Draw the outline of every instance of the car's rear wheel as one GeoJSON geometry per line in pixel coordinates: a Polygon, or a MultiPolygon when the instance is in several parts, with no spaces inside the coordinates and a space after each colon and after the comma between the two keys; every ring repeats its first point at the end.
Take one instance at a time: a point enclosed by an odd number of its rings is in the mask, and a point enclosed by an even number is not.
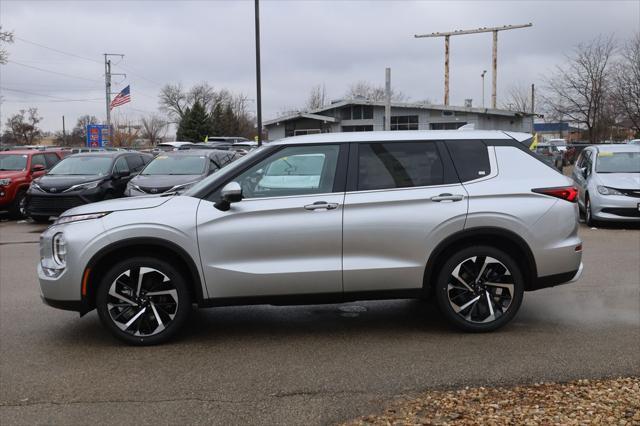
{"type": "Polygon", "coordinates": [[[150,345],[162,343],[170,339],[184,324],[191,310],[191,300],[190,293],[182,273],[165,260],[148,257],[138,257],[116,264],[107,271],[98,288],[96,299],[96,305],[101,321],[117,338],[134,345],[150,345]]]}
{"type": "Polygon", "coordinates": [[[10,216],[17,219],[25,217],[26,197],[26,190],[20,190],[16,195],[14,200],[10,207],[9,212],[10,216]]]}
{"type": "Polygon", "coordinates": [[[439,308],[451,324],[465,331],[476,332],[492,331],[505,325],[515,316],[522,302],[524,289],[524,282],[522,274],[516,262],[503,251],[487,246],[476,246],[460,250],[449,258],[441,268],[436,285],[436,296],[439,308]]]}

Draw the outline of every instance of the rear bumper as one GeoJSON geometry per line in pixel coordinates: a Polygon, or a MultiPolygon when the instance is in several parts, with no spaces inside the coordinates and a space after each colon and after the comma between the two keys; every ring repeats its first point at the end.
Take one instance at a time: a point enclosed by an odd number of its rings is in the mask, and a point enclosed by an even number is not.
{"type": "Polygon", "coordinates": [[[578,270],[572,271],[565,273],[550,275],[537,278],[527,290],[528,291],[532,291],[539,290],[544,288],[553,287],[559,285],[572,283],[577,281],[581,278],[583,271],[583,264],[581,261],[578,270]]]}

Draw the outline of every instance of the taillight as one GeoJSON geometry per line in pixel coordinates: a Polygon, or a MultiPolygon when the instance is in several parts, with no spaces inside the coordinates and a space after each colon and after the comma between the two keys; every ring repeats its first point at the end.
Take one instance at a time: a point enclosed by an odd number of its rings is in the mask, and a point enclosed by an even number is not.
{"type": "Polygon", "coordinates": [[[577,202],[578,192],[577,188],[573,186],[569,186],[565,187],[561,187],[541,188],[532,189],[532,192],[551,196],[565,200],[573,203],[577,202]]]}

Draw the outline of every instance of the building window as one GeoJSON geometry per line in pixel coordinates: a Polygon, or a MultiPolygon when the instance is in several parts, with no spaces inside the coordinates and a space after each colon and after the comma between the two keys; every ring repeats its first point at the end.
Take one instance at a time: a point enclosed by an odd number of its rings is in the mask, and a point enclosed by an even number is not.
{"type": "Polygon", "coordinates": [[[373,125],[361,125],[357,126],[342,126],[342,131],[345,132],[356,132],[369,131],[373,131],[373,125]]]}
{"type": "Polygon", "coordinates": [[[418,130],[418,115],[413,115],[411,116],[392,116],[390,122],[391,120],[391,126],[390,130],[418,130]]]}
{"type": "Polygon", "coordinates": [[[430,129],[433,130],[455,130],[467,124],[466,122],[445,122],[443,123],[430,123],[430,129]]]}
{"type": "Polygon", "coordinates": [[[355,105],[346,107],[341,110],[341,120],[354,120],[369,119],[373,119],[373,107],[366,105],[355,105]]]}
{"type": "Polygon", "coordinates": [[[321,130],[319,129],[301,129],[299,130],[295,130],[294,133],[295,136],[311,134],[317,134],[321,133],[321,130]]]}

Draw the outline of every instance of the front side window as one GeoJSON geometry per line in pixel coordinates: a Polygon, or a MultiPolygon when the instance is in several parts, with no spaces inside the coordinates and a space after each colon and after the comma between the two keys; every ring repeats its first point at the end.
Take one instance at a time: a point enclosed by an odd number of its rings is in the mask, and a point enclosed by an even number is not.
{"type": "Polygon", "coordinates": [[[31,166],[32,170],[35,165],[40,165],[44,167],[44,169],[47,169],[46,161],[45,160],[44,155],[39,154],[37,155],[33,155],[32,157],[31,166]]]}
{"type": "Polygon", "coordinates": [[[260,162],[233,179],[241,185],[244,198],[254,198],[302,195],[333,192],[333,188],[340,146],[336,144],[331,145],[309,146],[297,146],[287,147],[278,151],[260,162]]]}
{"type": "Polygon", "coordinates": [[[395,142],[391,143],[359,143],[358,158],[358,190],[371,190],[397,188],[418,187],[442,184],[444,180],[443,175],[443,166],[435,142],[395,142]]]}
{"type": "Polygon", "coordinates": [[[130,171],[128,164],[125,157],[120,157],[116,162],[114,168],[114,172],[121,173],[125,173],[130,171]]]}

